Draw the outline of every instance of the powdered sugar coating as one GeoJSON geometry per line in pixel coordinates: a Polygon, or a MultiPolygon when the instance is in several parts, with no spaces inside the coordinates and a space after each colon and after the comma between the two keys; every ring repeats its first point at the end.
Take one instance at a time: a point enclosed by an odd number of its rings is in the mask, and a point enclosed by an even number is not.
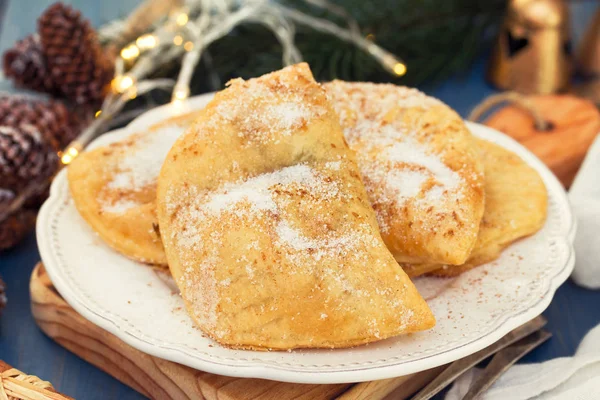
{"type": "MultiPolygon", "coordinates": [[[[450,212],[456,208],[456,203],[462,199],[465,186],[465,182],[461,175],[444,164],[440,155],[432,154],[426,146],[420,143],[410,134],[398,134],[395,140],[389,140],[387,135],[381,140],[371,140],[364,146],[368,152],[377,152],[377,158],[359,156],[359,164],[367,189],[373,201],[378,204],[384,204],[397,209],[408,206],[424,209],[434,208],[437,212],[450,212]]],[[[389,217],[384,208],[378,207],[378,222],[382,231],[387,231],[389,227],[389,217]]],[[[380,127],[373,123],[370,132],[376,135],[380,127]]],[[[381,130],[390,131],[389,125],[381,130]]]]}
{"type": "Polygon", "coordinates": [[[230,84],[245,85],[248,89],[244,98],[227,98],[218,105],[217,112],[209,124],[217,127],[223,120],[230,123],[235,123],[240,128],[238,135],[246,140],[247,145],[274,138],[279,135],[288,136],[294,131],[306,125],[308,121],[326,114],[326,109],[318,104],[306,101],[304,93],[294,90],[290,90],[290,81],[280,80],[275,86],[269,82],[256,80],[244,81],[237,79],[230,84]],[[281,102],[273,103],[272,99],[276,96],[282,98],[281,102]],[[254,112],[258,108],[262,109],[261,113],[254,112]]]}
{"type": "Polygon", "coordinates": [[[150,184],[155,184],[163,162],[168,152],[177,138],[183,133],[185,127],[174,125],[168,125],[158,129],[150,134],[141,136],[139,141],[130,150],[126,157],[121,160],[117,167],[118,173],[114,175],[108,185],[109,189],[128,189],[139,190],[150,184]]]}
{"type": "MultiPolygon", "coordinates": [[[[370,96],[370,92],[336,92],[337,86],[333,85],[328,88],[333,95],[335,106],[340,116],[345,136],[350,146],[358,149],[359,166],[372,200],[376,203],[384,203],[395,208],[402,208],[410,201],[412,205],[426,209],[432,207],[442,211],[448,206],[452,207],[462,196],[462,189],[465,183],[461,176],[443,163],[443,153],[434,153],[427,147],[427,143],[419,140],[418,133],[412,131],[400,121],[392,119],[388,122],[388,114],[401,107],[414,107],[427,108],[442,104],[438,100],[427,96],[417,90],[399,87],[369,101],[364,95],[370,96]],[[374,152],[377,156],[371,157],[374,152]]],[[[384,208],[379,207],[378,222],[383,232],[389,230],[389,214],[384,208]]],[[[377,85],[370,87],[375,90],[377,85]]]]}
{"type": "Polygon", "coordinates": [[[101,203],[103,212],[121,214],[133,208],[142,204],[135,196],[125,196],[113,194],[140,192],[149,187],[155,187],[159,173],[165,158],[173,144],[184,131],[187,125],[176,119],[162,124],[146,132],[133,135],[126,141],[126,145],[119,149],[123,154],[115,165],[111,165],[111,175],[98,201],[101,203]]]}
{"type": "MultiPolygon", "coordinates": [[[[198,259],[183,260],[187,266],[179,281],[185,299],[195,305],[196,317],[209,327],[215,325],[217,305],[219,301],[214,272],[223,259],[220,249],[228,222],[245,225],[261,235],[272,236],[270,246],[303,274],[307,269],[318,268],[325,259],[336,259],[340,256],[354,258],[364,256],[364,249],[381,246],[373,229],[366,224],[352,230],[342,227],[337,230],[325,229],[328,233],[315,236],[314,232],[309,234],[294,225],[293,221],[298,218],[294,210],[294,193],[310,193],[311,207],[325,208],[328,202],[342,200],[345,195],[340,192],[339,183],[327,174],[305,164],[299,164],[236,182],[223,184],[218,190],[201,193],[190,187],[187,191],[171,190],[166,201],[173,207],[167,211],[175,214],[173,223],[177,228],[172,231],[172,237],[180,253],[205,254],[198,265],[198,259]],[[184,208],[176,209],[174,204],[179,204],[182,198],[188,205],[184,208]],[[197,271],[202,271],[202,279],[198,279],[197,271]],[[213,231],[212,235],[206,235],[206,231],[213,231]]],[[[332,282],[340,285],[340,289],[352,292],[359,296],[367,294],[363,291],[356,290],[343,275],[326,269],[323,274],[330,276],[332,282]]],[[[244,254],[237,261],[246,264],[244,268],[250,281],[254,281],[254,269],[251,258],[244,254]]],[[[247,252],[260,249],[258,242],[248,246],[247,252]]]]}
{"type": "Polygon", "coordinates": [[[126,199],[121,199],[113,203],[102,203],[102,211],[104,212],[116,214],[122,214],[129,210],[135,208],[133,207],[139,206],[139,203],[135,201],[126,199]]]}
{"type": "Polygon", "coordinates": [[[426,305],[383,243],[354,158],[343,138],[338,119],[327,100],[324,90],[314,80],[307,65],[301,64],[249,81],[235,80],[209,104],[197,122],[170,152],[161,171],[158,187],[158,213],[163,241],[170,265],[189,313],[203,331],[221,343],[234,346],[284,349],[304,347],[331,347],[355,345],[402,333],[426,329],[433,324],[433,318],[426,305]],[[419,309],[406,327],[401,318],[408,309],[419,309]]]}
{"type": "MultiPolygon", "coordinates": [[[[467,255],[475,240],[483,207],[483,174],[480,160],[472,153],[468,143],[470,136],[459,117],[440,101],[424,94],[417,90],[399,86],[362,83],[348,83],[336,81],[325,85],[332,103],[339,114],[345,137],[350,147],[357,152],[359,167],[382,232],[389,246],[394,240],[394,248],[425,247],[426,235],[439,235],[453,236],[459,226],[471,243],[466,243],[461,251],[467,255]],[[402,243],[395,241],[395,235],[402,243]],[[478,195],[477,205],[473,204],[478,195]]],[[[395,254],[399,260],[419,262],[418,258],[395,254]]]]}

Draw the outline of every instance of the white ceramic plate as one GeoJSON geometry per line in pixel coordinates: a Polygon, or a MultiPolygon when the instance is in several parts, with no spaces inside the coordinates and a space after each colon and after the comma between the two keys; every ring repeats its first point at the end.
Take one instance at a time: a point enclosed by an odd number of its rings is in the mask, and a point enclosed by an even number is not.
{"type": "MultiPolygon", "coordinates": [[[[479,124],[468,124],[474,134],[499,144],[515,152],[540,173],[547,187],[549,195],[549,215],[544,228],[535,235],[510,246],[496,262],[477,268],[454,279],[420,278],[416,283],[437,317],[437,327],[427,332],[403,336],[351,349],[329,350],[307,350],[288,352],[258,352],[227,349],[202,336],[183,309],[183,302],[152,269],[127,259],[107,247],[80,217],[72,202],[64,169],[54,180],[50,197],[40,211],[37,227],[38,242],[42,259],[55,286],[68,303],[83,316],[143,352],[205,371],[229,376],[250,377],[302,383],[332,383],[366,381],[404,375],[438,366],[466,356],[493,343],[510,331],[541,313],[548,306],[556,289],[567,279],[574,265],[572,242],[575,228],[574,222],[564,190],[554,176],[536,157],[507,136],[479,124]]],[[[154,109],[135,120],[125,129],[101,136],[91,147],[104,145],[183,110],[203,107],[212,95],[192,99],[178,108],[170,105],[154,109]]]]}

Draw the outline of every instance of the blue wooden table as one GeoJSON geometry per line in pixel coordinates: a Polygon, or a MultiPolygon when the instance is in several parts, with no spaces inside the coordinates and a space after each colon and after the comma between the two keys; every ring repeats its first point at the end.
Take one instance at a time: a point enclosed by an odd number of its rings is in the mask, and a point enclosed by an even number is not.
{"type": "MultiPolygon", "coordinates": [[[[117,399],[123,400],[142,399],[141,395],[64,349],[45,336],[36,326],[30,311],[30,302],[28,288],[30,274],[35,264],[40,260],[34,233],[17,247],[0,255],[0,274],[7,284],[9,304],[0,320],[0,358],[17,368],[52,382],[58,390],[78,399],[100,400],[117,399]]],[[[600,323],[600,291],[590,291],[577,286],[569,280],[557,292],[551,304],[544,314],[549,320],[548,328],[554,335],[552,339],[528,355],[522,362],[537,362],[557,357],[572,355],[583,337],[592,327],[600,323]]],[[[453,78],[434,88],[424,88],[428,93],[438,97],[453,107],[464,116],[481,100],[494,92],[483,80],[485,61],[475,64],[465,76],[453,78]]],[[[10,46],[14,41],[35,29],[35,21],[40,12],[52,2],[51,0],[13,0],[8,6],[0,34],[0,53],[10,46]]],[[[95,25],[123,15],[139,1],[133,0],[114,0],[92,1],[79,0],[71,2],[90,18],[95,25]]],[[[596,5],[589,2],[574,5],[572,11],[577,38],[596,5]]]]}

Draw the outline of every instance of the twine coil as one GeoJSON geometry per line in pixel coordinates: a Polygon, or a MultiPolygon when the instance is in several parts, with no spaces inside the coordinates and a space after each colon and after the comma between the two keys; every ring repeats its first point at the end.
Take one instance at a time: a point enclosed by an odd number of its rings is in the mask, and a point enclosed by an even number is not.
{"type": "Polygon", "coordinates": [[[525,96],[515,92],[505,92],[490,96],[485,99],[478,105],[474,108],[468,117],[469,120],[476,122],[480,120],[483,116],[494,107],[505,102],[512,103],[527,111],[533,117],[536,130],[543,132],[548,131],[552,129],[552,123],[543,117],[534,104],[525,96]]]}
{"type": "Polygon", "coordinates": [[[44,381],[37,377],[32,375],[28,375],[14,368],[10,368],[0,373],[0,400],[64,400],[65,397],[53,391],[54,388],[50,382],[44,381]]]}

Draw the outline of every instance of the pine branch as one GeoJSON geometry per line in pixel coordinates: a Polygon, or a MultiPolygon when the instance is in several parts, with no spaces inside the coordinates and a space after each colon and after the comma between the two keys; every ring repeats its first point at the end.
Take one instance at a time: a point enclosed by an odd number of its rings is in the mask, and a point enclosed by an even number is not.
{"type": "MultiPolygon", "coordinates": [[[[348,80],[390,81],[402,84],[415,85],[439,80],[466,69],[484,48],[488,46],[501,22],[506,5],[505,0],[376,0],[372,1],[354,0],[339,0],[335,3],[343,7],[357,20],[365,35],[372,34],[378,44],[401,57],[407,63],[408,73],[404,78],[397,79],[384,70],[367,54],[336,38],[322,34],[301,26],[297,28],[296,43],[304,58],[310,65],[317,79],[324,81],[336,78],[348,80]]],[[[246,24],[237,28],[229,35],[211,45],[209,49],[212,56],[212,68],[223,83],[236,76],[248,78],[281,68],[281,47],[271,33],[261,25],[246,24]]],[[[341,24],[346,23],[337,16],[331,15],[300,0],[285,2],[289,5],[310,12],[314,15],[330,18],[341,24]]],[[[196,92],[207,85],[197,78],[191,91],[196,92]]],[[[196,75],[208,76],[204,63],[200,63],[196,75]]]]}

